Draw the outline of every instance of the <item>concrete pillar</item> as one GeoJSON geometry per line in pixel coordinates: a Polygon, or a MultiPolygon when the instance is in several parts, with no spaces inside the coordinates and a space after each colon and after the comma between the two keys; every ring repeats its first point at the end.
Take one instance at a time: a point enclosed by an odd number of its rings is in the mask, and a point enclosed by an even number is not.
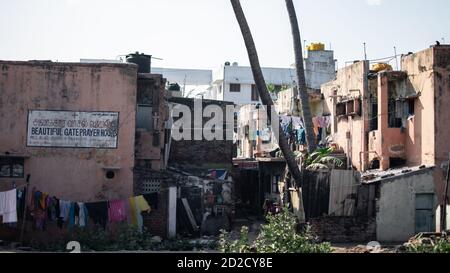
{"type": "Polygon", "coordinates": [[[175,238],[176,236],[176,225],[177,205],[177,187],[175,186],[169,186],[168,191],[168,238],[175,238]]]}
{"type": "Polygon", "coordinates": [[[385,142],[383,138],[386,131],[387,133],[388,125],[388,79],[386,73],[379,73],[378,76],[378,132],[377,137],[378,139],[377,144],[380,145],[376,149],[380,157],[380,169],[385,170],[389,169],[389,156],[388,152],[387,147],[384,143],[385,142]]]}

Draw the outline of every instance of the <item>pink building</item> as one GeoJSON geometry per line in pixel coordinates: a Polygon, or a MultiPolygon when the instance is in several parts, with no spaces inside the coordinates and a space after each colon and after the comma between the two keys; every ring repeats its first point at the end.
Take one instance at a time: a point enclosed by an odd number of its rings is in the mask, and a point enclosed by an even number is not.
{"type": "Polygon", "coordinates": [[[26,176],[30,173],[30,186],[66,200],[86,201],[107,200],[132,196],[133,192],[134,143],[136,106],[137,66],[128,64],[94,64],[39,62],[13,62],[1,61],[0,65],[2,72],[0,79],[0,157],[1,163],[0,190],[11,189],[13,182],[19,187],[25,183],[26,176]],[[105,130],[96,131],[102,129],[110,130],[105,137],[105,130]]]}
{"type": "Polygon", "coordinates": [[[444,45],[431,47],[418,53],[406,55],[401,58],[401,71],[395,71],[389,70],[377,71],[370,70],[369,62],[357,62],[338,71],[336,80],[323,85],[322,90],[324,97],[324,113],[332,115],[332,133],[333,143],[347,154],[350,166],[362,172],[372,169],[386,170],[393,168],[408,166],[435,166],[434,180],[437,196],[441,200],[445,178],[443,174],[447,169],[448,155],[450,151],[450,144],[447,139],[450,134],[450,110],[448,106],[450,102],[450,46],[444,45]]]}

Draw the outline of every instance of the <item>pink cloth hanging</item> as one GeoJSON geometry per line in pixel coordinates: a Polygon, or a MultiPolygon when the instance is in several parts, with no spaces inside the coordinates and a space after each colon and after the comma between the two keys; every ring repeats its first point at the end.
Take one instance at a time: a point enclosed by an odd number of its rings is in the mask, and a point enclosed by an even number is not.
{"type": "Polygon", "coordinates": [[[124,200],[118,200],[114,201],[110,201],[109,204],[108,211],[109,221],[112,222],[119,222],[126,221],[127,219],[126,209],[126,205],[124,200]]]}

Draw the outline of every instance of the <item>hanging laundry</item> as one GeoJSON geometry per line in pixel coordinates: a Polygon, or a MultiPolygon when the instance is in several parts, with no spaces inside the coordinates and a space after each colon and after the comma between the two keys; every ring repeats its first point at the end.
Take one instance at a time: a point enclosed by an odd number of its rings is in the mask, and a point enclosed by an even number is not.
{"type": "Polygon", "coordinates": [[[38,191],[36,191],[34,195],[34,209],[37,209],[41,208],[40,204],[40,200],[42,196],[42,192],[38,191]]]}
{"type": "Polygon", "coordinates": [[[324,131],[325,130],[321,127],[319,127],[318,130],[317,139],[317,143],[320,143],[322,140],[322,135],[324,131]]]}
{"type": "Polygon", "coordinates": [[[148,203],[144,198],[142,195],[140,196],[136,196],[135,198],[136,204],[141,208],[139,209],[143,212],[148,212],[148,214],[151,210],[151,208],[148,203]]]}
{"type": "Polygon", "coordinates": [[[324,120],[325,126],[324,128],[329,128],[331,125],[331,116],[324,116],[324,120]]]}
{"type": "Polygon", "coordinates": [[[39,204],[40,208],[44,210],[46,210],[47,206],[47,199],[48,195],[47,193],[43,193],[40,195],[39,204]]]}
{"type": "Polygon", "coordinates": [[[92,219],[94,224],[99,224],[105,229],[108,218],[108,203],[106,202],[96,202],[92,203],[86,203],[85,205],[87,209],[90,219],[92,219]]]}
{"type": "Polygon", "coordinates": [[[114,201],[110,201],[109,204],[108,209],[108,213],[109,221],[112,222],[120,222],[125,221],[127,220],[127,216],[125,213],[125,201],[123,200],[118,200],[114,201]]]}
{"type": "Polygon", "coordinates": [[[137,224],[136,224],[139,231],[142,232],[143,226],[143,219],[142,212],[139,205],[136,203],[135,209],[137,224]]]}
{"type": "Polygon", "coordinates": [[[4,211],[5,211],[6,201],[6,192],[0,192],[0,216],[3,215],[4,211]]]}
{"type": "Polygon", "coordinates": [[[296,130],[304,127],[303,122],[301,117],[292,117],[292,125],[294,130],[296,130]]]}
{"type": "Polygon", "coordinates": [[[89,217],[87,209],[84,203],[80,202],[78,202],[79,210],[79,225],[80,227],[84,227],[87,226],[88,221],[89,217]]]}
{"type": "Polygon", "coordinates": [[[305,130],[304,128],[301,128],[297,129],[297,144],[302,145],[306,145],[306,135],[305,130]]]}
{"type": "Polygon", "coordinates": [[[17,223],[17,191],[18,190],[14,189],[9,191],[3,192],[0,193],[0,214],[3,218],[3,223],[7,224],[10,223],[17,223]]]}
{"type": "Polygon", "coordinates": [[[313,117],[313,129],[316,136],[319,134],[319,122],[317,117],[313,117]]]}
{"type": "Polygon", "coordinates": [[[61,219],[62,217],[63,222],[68,222],[71,205],[71,201],[59,200],[60,216],[61,219]]]}
{"type": "Polygon", "coordinates": [[[327,128],[328,127],[327,124],[327,120],[324,116],[320,116],[319,118],[318,116],[318,121],[319,127],[323,128],[327,128]]]}
{"type": "Polygon", "coordinates": [[[290,137],[292,130],[292,117],[290,116],[280,116],[280,125],[285,136],[289,138],[291,138],[290,137]]]}
{"type": "Polygon", "coordinates": [[[30,197],[29,196],[28,200],[26,200],[28,208],[31,210],[29,211],[33,211],[35,207],[35,199],[34,201],[35,197],[36,190],[33,186],[32,192],[31,190],[30,197]]]}
{"type": "Polygon", "coordinates": [[[63,226],[64,220],[63,222],[63,217],[61,217],[60,204],[60,200],[55,197],[53,197],[54,202],[55,214],[56,219],[58,228],[62,228],[63,226]]]}
{"type": "Polygon", "coordinates": [[[23,218],[23,215],[24,209],[26,205],[26,189],[22,190],[17,190],[17,210],[18,218],[23,218]]]}

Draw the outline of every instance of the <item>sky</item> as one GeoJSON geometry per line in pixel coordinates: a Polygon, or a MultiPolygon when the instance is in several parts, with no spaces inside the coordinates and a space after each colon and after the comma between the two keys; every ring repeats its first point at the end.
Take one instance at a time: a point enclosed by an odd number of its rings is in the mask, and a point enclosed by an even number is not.
{"type": "MultiPolygon", "coordinates": [[[[163,60],[153,59],[153,66],[179,68],[216,69],[226,61],[249,65],[245,46],[229,0],[20,0],[0,0],[0,60],[46,60],[76,62],[83,58],[98,59],[115,59],[119,56],[137,51],[152,55],[163,60]]],[[[450,43],[450,0],[294,0],[300,25],[302,40],[309,42],[321,42],[334,51],[339,67],[350,61],[364,59],[363,43],[367,44],[367,55],[370,60],[394,55],[394,45],[399,54],[418,51],[429,47],[437,41],[450,43]]],[[[262,67],[289,67],[294,61],[291,31],[284,0],[240,0],[254,37],[262,67]]]]}

